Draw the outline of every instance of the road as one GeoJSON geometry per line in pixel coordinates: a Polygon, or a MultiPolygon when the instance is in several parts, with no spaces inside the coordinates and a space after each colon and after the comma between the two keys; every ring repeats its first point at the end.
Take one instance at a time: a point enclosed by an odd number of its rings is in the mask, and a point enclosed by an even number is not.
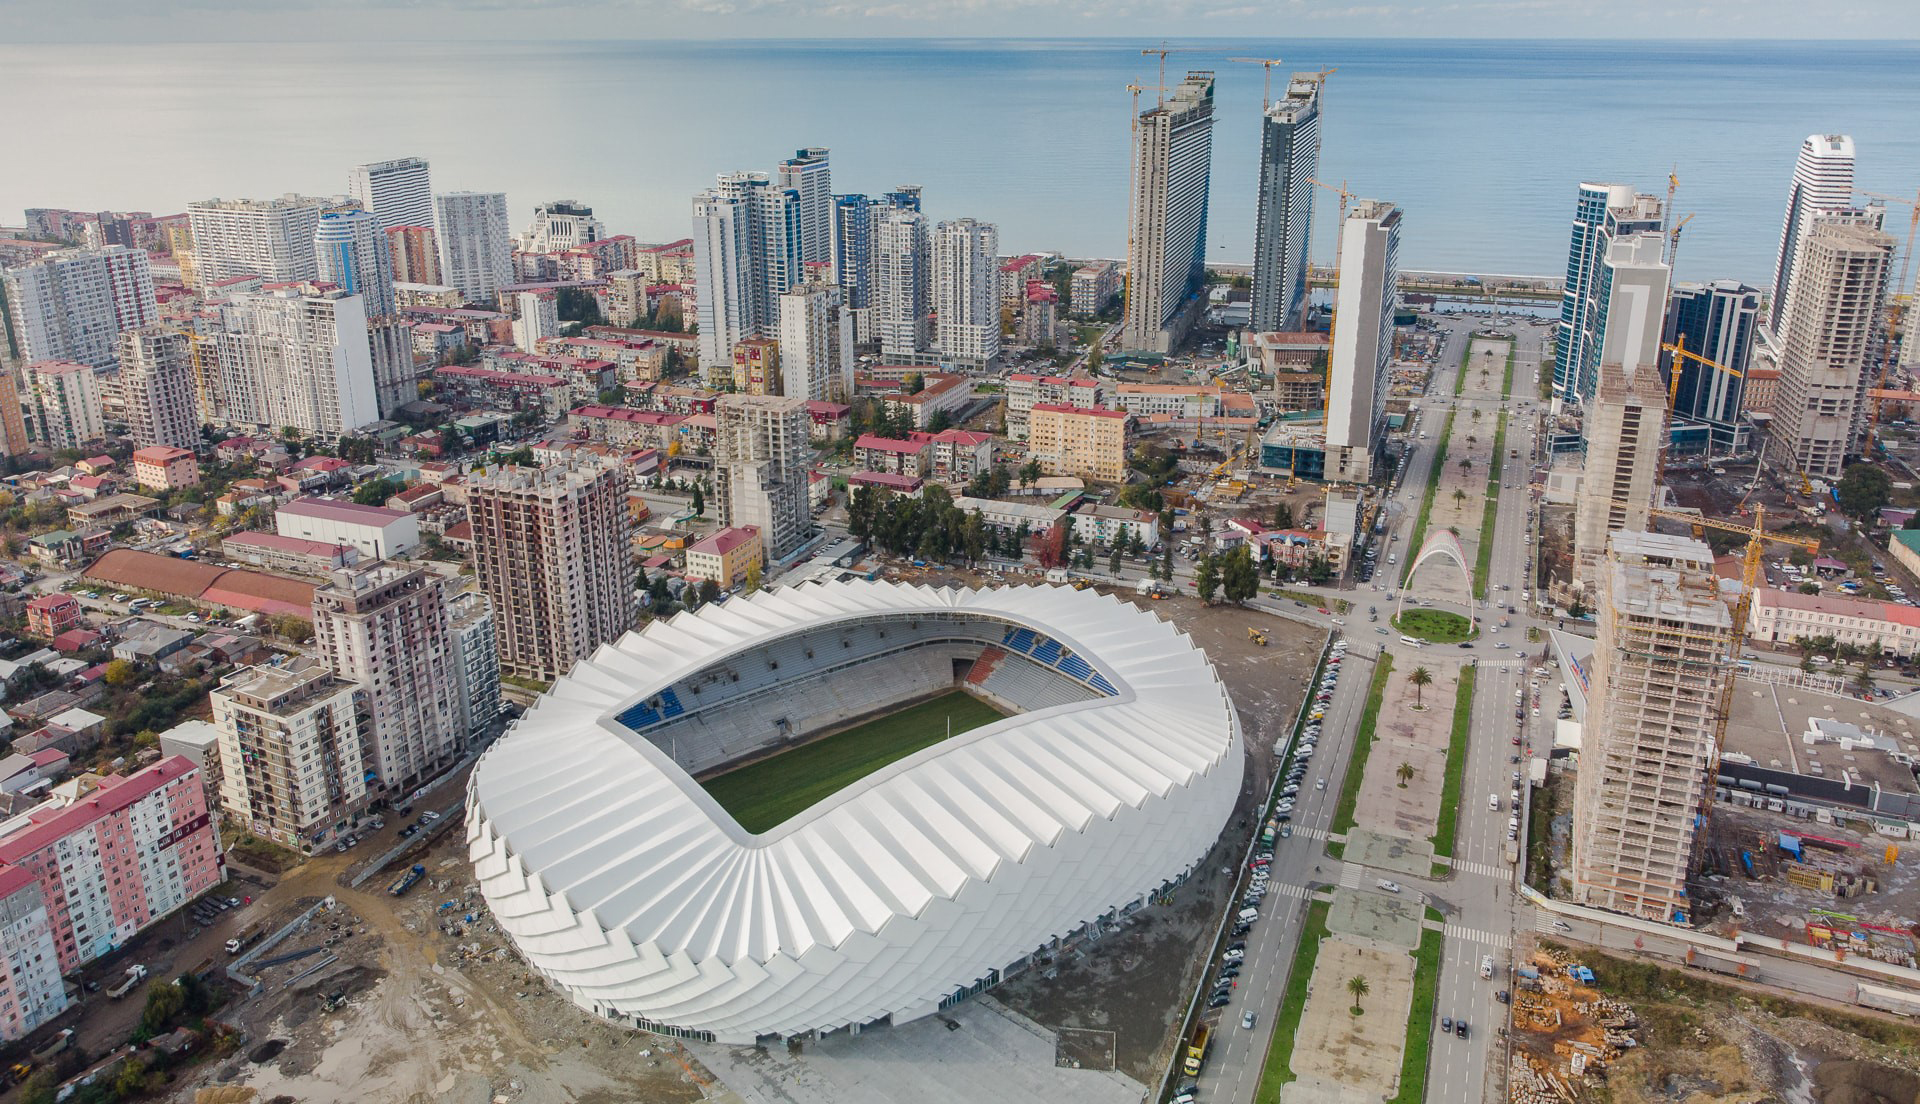
{"type": "MultiPolygon", "coordinates": [[[[1311,887],[1333,883],[1339,866],[1323,854],[1326,831],[1334,815],[1340,787],[1373,671],[1372,644],[1356,644],[1342,664],[1332,701],[1323,722],[1323,736],[1297,797],[1291,838],[1277,839],[1270,871],[1271,887],[1260,907],[1261,917],[1246,936],[1246,959],[1230,1004],[1222,1009],[1212,1052],[1200,1076],[1201,1100],[1254,1100],[1280,1000],[1284,991],[1311,887]],[[1241,1028],[1242,1016],[1248,1009],[1258,1014],[1252,1030],[1241,1028]]],[[[1236,894],[1234,912],[1242,907],[1236,894]]]]}

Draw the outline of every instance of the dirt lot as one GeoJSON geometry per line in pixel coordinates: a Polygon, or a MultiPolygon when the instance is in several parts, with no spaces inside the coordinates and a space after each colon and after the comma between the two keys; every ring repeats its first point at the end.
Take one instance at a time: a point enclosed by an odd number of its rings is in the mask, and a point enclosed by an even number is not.
{"type": "MultiPolygon", "coordinates": [[[[1754,990],[1596,953],[1582,953],[1578,959],[1597,974],[1594,990],[1632,1006],[1640,1044],[1607,1065],[1604,1076],[1574,1082],[1576,1101],[1604,1104],[1750,1104],[1760,1101],[1831,1104],[1907,1104],[1920,1098],[1920,1032],[1908,1023],[1859,1011],[1785,1000],[1754,990]]],[[[1544,1062],[1551,1058],[1551,1036],[1516,1031],[1516,1048],[1544,1062]]],[[[1568,1059],[1563,1052],[1558,1065],[1564,1071],[1568,1059]]]]}
{"type": "Polygon", "coordinates": [[[1204,962],[1205,943],[1214,936],[1229,878],[1220,872],[1239,861],[1252,825],[1245,819],[1276,770],[1273,745],[1296,715],[1325,637],[1323,631],[1261,613],[1218,607],[1208,610],[1189,599],[1147,600],[1126,594],[1125,598],[1172,620],[1212,657],[1238,709],[1249,754],[1248,782],[1243,789],[1241,812],[1201,868],[1204,874],[1180,886],[1170,907],[1151,907],[1135,913],[1120,930],[996,989],[995,996],[1010,1007],[1051,1029],[1087,1028],[1114,1032],[1116,1069],[1154,1085],[1172,1050],[1175,1032],[1204,962]],[[1263,649],[1247,640],[1248,625],[1266,629],[1271,644],[1263,649]]]}

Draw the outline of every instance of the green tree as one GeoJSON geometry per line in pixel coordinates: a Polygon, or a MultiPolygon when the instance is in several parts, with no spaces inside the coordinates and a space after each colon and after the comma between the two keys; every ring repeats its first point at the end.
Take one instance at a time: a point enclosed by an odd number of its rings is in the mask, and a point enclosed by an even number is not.
{"type": "Polygon", "coordinates": [[[1577,619],[1584,618],[1589,612],[1581,596],[1576,595],[1571,601],[1568,608],[1568,616],[1577,619]]]}
{"type": "Polygon", "coordinates": [[[699,584],[698,591],[700,601],[704,604],[712,601],[718,597],[721,591],[718,583],[711,579],[705,579],[699,584]]]}
{"type": "Polygon", "coordinates": [[[1222,557],[1221,576],[1222,588],[1226,599],[1235,604],[1242,604],[1257,594],[1259,581],[1257,567],[1247,546],[1243,542],[1222,557]]]}
{"type": "Polygon", "coordinates": [[[1041,467],[1037,459],[1029,459],[1020,469],[1020,477],[1022,482],[1030,486],[1041,478],[1041,467]]]}
{"type": "Polygon", "coordinates": [[[980,510],[974,510],[968,514],[962,530],[962,546],[969,566],[976,564],[982,557],[986,549],[986,536],[985,527],[980,510]]]}
{"type": "Polygon", "coordinates": [[[1398,788],[1405,788],[1416,773],[1415,768],[1408,762],[1402,762],[1395,771],[1398,781],[1398,788]]]}
{"type": "Polygon", "coordinates": [[[21,1085],[19,1098],[20,1104],[54,1104],[60,1080],[51,1066],[43,1066],[32,1071],[21,1085]]]}
{"type": "Polygon", "coordinates": [[[907,375],[904,379],[902,385],[903,394],[912,395],[917,394],[924,390],[925,385],[924,374],[916,372],[907,375]]]}
{"type": "Polygon", "coordinates": [[[1821,593],[1821,587],[1819,583],[1810,580],[1800,583],[1797,589],[1799,593],[1811,595],[1816,595],[1821,593]]]}
{"type": "Polygon", "coordinates": [[[938,433],[952,428],[953,422],[947,411],[941,410],[934,413],[928,421],[927,432],[938,433]]]}
{"type": "Polygon", "coordinates": [[[1121,568],[1123,553],[1120,542],[1116,541],[1111,550],[1108,563],[1108,573],[1115,576],[1119,575],[1121,568]]]}
{"type": "Polygon", "coordinates": [[[179,986],[171,981],[150,986],[140,1025],[150,1034],[158,1034],[166,1030],[171,1022],[182,1010],[185,1004],[185,994],[179,986]]]}
{"type": "Polygon", "coordinates": [[[1838,504],[1844,513],[1860,521],[1871,521],[1890,501],[1893,480],[1882,466],[1861,461],[1846,468],[1836,488],[1838,504]]]}
{"type": "Polygon", "coordinates": [[[1283,501],[1276,506],[1274,517],[1274,527],[1281,529],[1292,529],[1295,525],[1295,517],[1291,504],[1283,501]]]}
{"type": "Polygon", "coordinates": [[[1362,1014],[1361,1000],[1370,993],[1370,985],[1364,977],[1356,975],[1349,978],[1344,987],[1354,1001],[1350,1012],[1357,1017],[1362,1014]]]}
{"type": "Polygon", "coordinates": [[[700,487],[696,485],[693,490],[691,500],[691,508],[696,516],[704,515],[705,509],[705,502],[704,495],[700,487]]]}
{"type": "Polygon", "coordinates": [[[1423,707],[1423,689],[1433,683],[1433,677],[1431,671],[1423,666],[1414,669],[1408,677],[1408,681],[1416,690],[1416,707],[1423,707]]]}
{"type": "Polygon", "coordinates": [[[382,505],[390,498],[406,488],[404,480],[389,477],[371,480],[361,484],[353,493],[353,502],[362,505],[382,505]]]}
{"type": "Polygon", "coordinates": [[[1211,605],[1220,585],[1220,571],[1214,555],[1210,551],[1199,560],[1196,572],[1196,592],[1204,604],[1211,605]]]}

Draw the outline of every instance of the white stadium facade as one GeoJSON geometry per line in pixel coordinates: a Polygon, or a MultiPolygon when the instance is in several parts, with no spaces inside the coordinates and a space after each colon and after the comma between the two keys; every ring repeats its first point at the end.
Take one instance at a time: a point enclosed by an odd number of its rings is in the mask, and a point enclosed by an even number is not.
{"type": "Polygon", "coordinates": [[[851,580],[770,591],[652,623],[583,661],[481,758],[469,781],[467,831],[474,871],[493,914],[526,959],[583,1008],[614,1022],[682,1036],[739,1044],[920,1018],[1016,973],[1094,924],[1110,923],[1178,883],[1212,847],[1238,799],[1244,767],[1240,725],[1207,657],[1173,626],[1123,601],[1057,586],[959,590],[851,580]],[[759,836],[746,833],[692,777],[954,688],[978,695],[1013,715],[934,744],[862,778],[759,836]]]}

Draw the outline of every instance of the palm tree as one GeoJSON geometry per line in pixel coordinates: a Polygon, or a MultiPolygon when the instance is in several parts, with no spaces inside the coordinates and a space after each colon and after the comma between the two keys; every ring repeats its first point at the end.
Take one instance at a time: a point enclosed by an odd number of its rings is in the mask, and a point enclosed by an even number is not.
{"type": "Polygon", "coordinates": [[[1406,788],[1408,783],[1415,776],[1416,770],[1409,762],[1402,762],[1396,770],[1398,781],[1398,788],[1406,788]]]}
{"type": "Polygon", "coordinates": [[[1462,471],[1470,471],[1472,467],[1472,462],[1471,458],[1464,458],[1459,461],[1459,466],[1462,471]]]}
{"type": "Polygon", "coordinates": [[[1457,488],[1453,494],[1453,498],[1457,506],[1465,500],[1467,496],[1465,491],[1457,488]]]}
{"type": "Polygon", "coordinates": [[[1408,677],[1408,681],[1416,690],[1416,708],[1423,707],[1423,688],[1432,684],[1434,678],[1428,668],[1418,666],[1408,677]]]}
{"type": "Polygon", "coordinates": [[[1345,986],[1346,990],[1352,997],[1354,1002],[1351,1009],[1353,1015],[1358,1016],[1362,1014],[1360,1000],[1370,992],[1370,986],[1364,977],[1356,975],[1348,979],[1345,986]]]}

